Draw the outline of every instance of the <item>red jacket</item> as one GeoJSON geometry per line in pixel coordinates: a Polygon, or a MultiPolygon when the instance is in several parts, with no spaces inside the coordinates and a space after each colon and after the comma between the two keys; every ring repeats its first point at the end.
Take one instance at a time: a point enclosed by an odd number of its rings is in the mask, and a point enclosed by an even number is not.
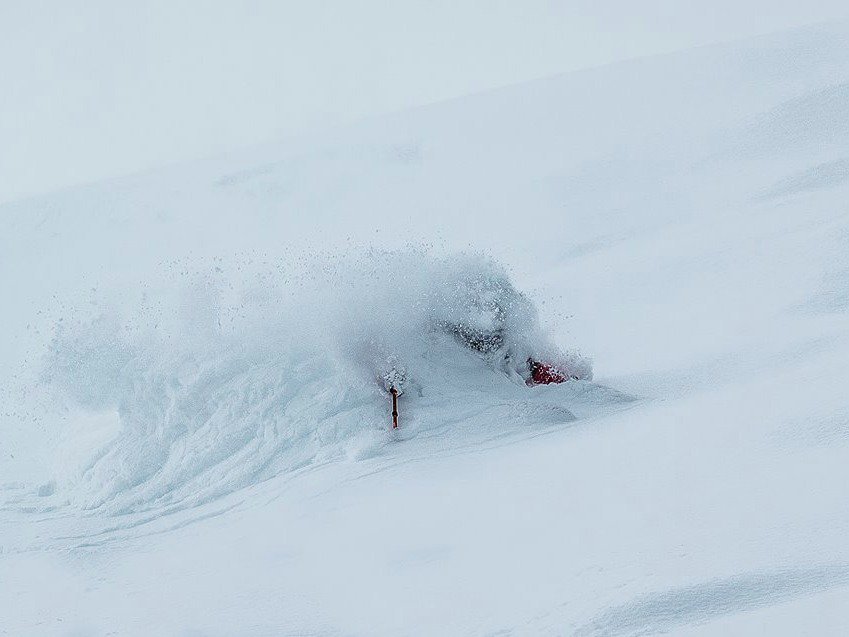
{"type": "Polygon", "coordinates": [[[532,385],[547,384],[555,384],[564,382],[570,379],[569,375],[551,364],[537,361],[530,359],[528,363],[531,371],[531,377],[528,384],[532,385]]]}

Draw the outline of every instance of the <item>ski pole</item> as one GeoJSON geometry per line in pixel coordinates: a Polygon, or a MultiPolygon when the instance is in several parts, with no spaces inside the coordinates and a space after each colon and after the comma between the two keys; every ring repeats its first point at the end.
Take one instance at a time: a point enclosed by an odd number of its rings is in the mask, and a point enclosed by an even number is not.
{"type": "Polygon", "coordinates": [[[398,429],[398,409],[397,405],[398,391],[394,386],[390,388],[390,392],[392,395],[392,409],[393,425],[393,429],[398,429]]]}

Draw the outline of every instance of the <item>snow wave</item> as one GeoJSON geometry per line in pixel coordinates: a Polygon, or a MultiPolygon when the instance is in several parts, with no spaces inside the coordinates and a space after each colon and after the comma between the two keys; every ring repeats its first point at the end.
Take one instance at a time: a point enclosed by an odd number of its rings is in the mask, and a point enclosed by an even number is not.
{"type": "Polygon", "coordinates": [[[111,514],[182,508],[203,503],[285,471],[340,458],[361,458],[379,454],[389,440],[387,398],[379,379],[389,371],[402,371],[406,379],[402,436],[412,437],[470,423],[477,427],[506,427],[508,422],[566,422],[575,418],[565,406],[531,402],[535,394],[524,385],[521,373],[529,357],[555,360],[583,378],[591,378],[589,363],[576,354],[562,354],[542,332],[532,302],[514,289],[501,266],[482,256],[435,256],[421,249],[400,254],[377,253],[303,263],[299,269],[279,264],[216,261],[190,268],[184,264],[171,264],[170,273],[179,272],[179,286],[168,280],[141,290],[135,303],[113,304],[61,324],[51,345],[41,379],[65,413],[69,433],[63,436],[63,455],[77,460],[64,463],[54,498],[76,507],[111,514]],[[468,333],[500,334],[496,347],[469,348],[468,333]]]}

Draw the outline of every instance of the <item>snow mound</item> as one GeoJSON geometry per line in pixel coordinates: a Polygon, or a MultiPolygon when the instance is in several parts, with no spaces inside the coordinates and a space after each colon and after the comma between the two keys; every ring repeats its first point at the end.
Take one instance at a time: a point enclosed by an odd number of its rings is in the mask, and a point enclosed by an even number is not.
{"type": "Polygon", "coordinates": [[[578,355],[561,353],[542,331],[532,302],[514,289],[502,267],[482,256],[436,256],[422,250],[394,254],[372,252],[353,258],[323,258],[299,265],[249,261],[169,265],[167,278],[138,291],[138,297],[82,310],[58,326],[41,378],[67,423],[60,450],[62,472],[48,498],[99,513],[118,514],[181,509],[207,502],[280,473],[343,458],[363,459],[382,453],[390,440],[387,396],[380,380],[388,371],[402,372],[407,382],[402,397],[402,438],[426,437],[474,430],[496,436],[514,426],[565,424],[576,418],[563,401],[580,403],[591,375],[589,363],[578,355]],[[569,388],[527,388],[522,375],[529,357],[557,362],[582,379],[569,388]],[[469,347],[469,334],[499,334],[491,346],[469,347]]]}

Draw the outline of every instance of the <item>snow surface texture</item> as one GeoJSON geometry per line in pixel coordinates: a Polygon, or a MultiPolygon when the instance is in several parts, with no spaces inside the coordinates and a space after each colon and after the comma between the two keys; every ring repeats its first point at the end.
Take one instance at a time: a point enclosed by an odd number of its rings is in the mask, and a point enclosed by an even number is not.
{"type": "Polygon", "coordinates": [[[441,104],[335,132],[190,166],[77,189],[4,206],[0,269],[4,294],[0,356],[3,443],[0,467],[0,633],[61,635],[496,634],[849,635],[849,512],[845,503],[849,452],[849,179],[849,24],[834,24],[580,72],[441,104]],[[491,325],[494,297],[511,299],[513,360],[577,349],[592,356],[594,379],[529,389],[515,376],[516,365],[466,350],[444,325],[491,325]],[[398,436],[389,432],[389,402],[378,378],[387,366],[407,372],[398,436]]]}

